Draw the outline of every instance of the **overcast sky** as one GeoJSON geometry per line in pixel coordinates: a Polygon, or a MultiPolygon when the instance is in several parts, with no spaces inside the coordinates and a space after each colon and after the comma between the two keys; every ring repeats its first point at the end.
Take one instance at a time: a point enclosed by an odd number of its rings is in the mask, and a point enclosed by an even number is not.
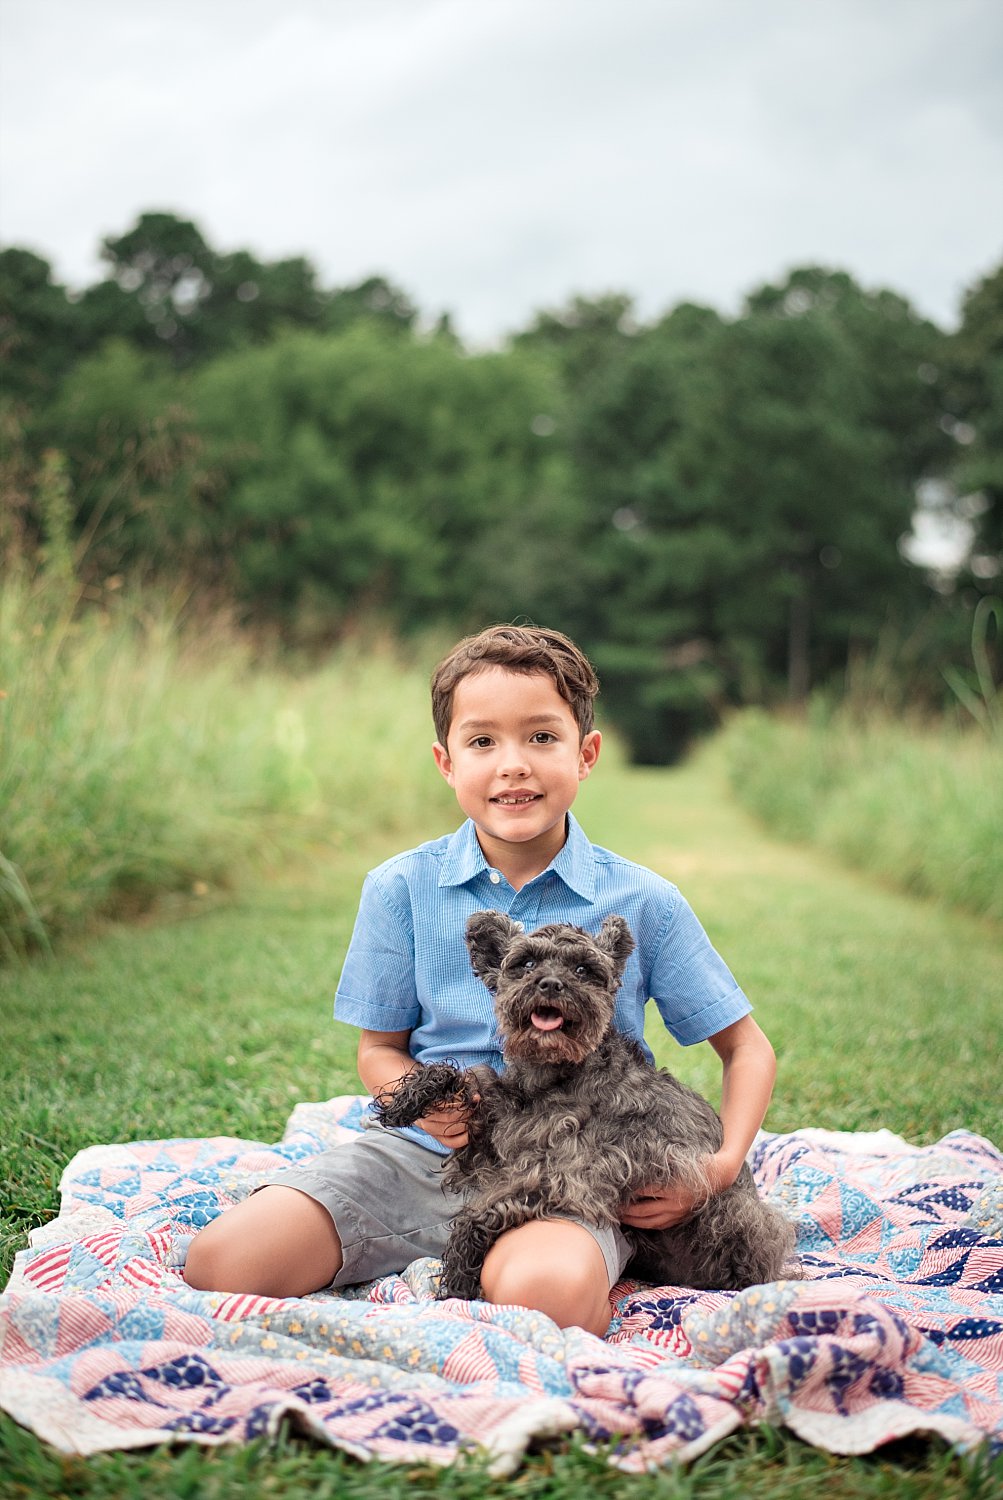
{"type": "Polygon", "coordinates": [[[688,298],[734,312],[746,291],[800,263],[846,267],[867,286],[889,285],[945,326],[954,323],[961,292],[1003,256],[1003,0],[170,0],[0,0],[0,239],[42,253],[71,286],[98,279],[100,237],[126,231],[142,210],[169,209],[194,219],[217,250],[247,247],[265,259],[305,253],[326,285],[344,285],[378,271],[404,287],[429,319],[448,308],[464,338],[490,343],[576,292],[629,291],[646,318],[688,298]]]}

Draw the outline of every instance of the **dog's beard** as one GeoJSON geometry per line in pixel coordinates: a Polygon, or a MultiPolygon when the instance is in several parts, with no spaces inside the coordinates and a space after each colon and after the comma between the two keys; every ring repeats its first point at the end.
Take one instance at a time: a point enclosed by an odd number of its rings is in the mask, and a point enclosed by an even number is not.
{"type": "Polygon", "coordinates": [[[541,994],[534,978],[497,995],[497,1015],[505,1056],[512,1060],[556,1065],[569,1064],[580,1065],[598,1046],[609,1027],[612,1016],[612,1005],[596,1007],[594,989],[580,997],[573,986],[567,984],[559,995],[541,994]]]}

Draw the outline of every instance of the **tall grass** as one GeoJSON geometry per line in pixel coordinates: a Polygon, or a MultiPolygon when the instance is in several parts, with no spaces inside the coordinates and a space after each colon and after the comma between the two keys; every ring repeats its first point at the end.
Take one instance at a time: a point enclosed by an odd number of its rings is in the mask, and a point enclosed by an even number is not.
{"type": "Polygon", "coordinates": [[[750,711],[736,717],[724,733],[731,782],[741,801],[783,837],[816,843],[848,863],[913,892],[933,897],[980,915],[1003,918],[1003,741],[974,728],[920,726],[873,712],[862,716],[849,705],[837,709],[816,701],[806,719],[791,719],[750,711]]]}
{"type": "Polygon", "coordinates": [[[389,646],[345,647],[300,677],[262,659],[248,640],[222,621],[196,620],[179,600],[114,594],[82,612],[70,578],[15,569],[0,588],[0,941],[7,956],[78,928],[97,915],[140,909],[162,892],[187,891],[197,898],[234,883],[245,869],[264,869],[319,843],[338,845],[372,830],[411,829],[431,802],[450,807],[449,793],[432,766],[428,749],[432,736],[425,672],[404,663],[389,646]]]}

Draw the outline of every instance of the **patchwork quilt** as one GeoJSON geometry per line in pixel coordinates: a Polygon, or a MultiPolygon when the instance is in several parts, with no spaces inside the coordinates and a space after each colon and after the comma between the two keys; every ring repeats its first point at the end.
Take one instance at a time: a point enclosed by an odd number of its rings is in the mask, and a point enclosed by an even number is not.
{"type": "Polygon", "coordinates": [[[923,1148],[883,1131],[865,1136],[810,1130],[760,1137],[753,1156],[759,1191],[785,1208],[798,1225],[800,1266],[791,1279],[730,1294],[623,1281],[611,1291],[611,1324],[604,1340],[517,1307],[434,1298],[438,1263],[417,1260],[402,1273],[343,1293],[284,1300],[189,1290],[180,1272],[191,1235],[283,1164],[302,1161],[358,1129],[364,1100],[344,1098],[295,1108],[282,1141],[271,1146],[228,1138],[167,1140],[96,1146],[77,1154],[64,1173],[60,1216],[33,1234],[0,1301],[0,1407],[56,1448],[78,1454],[171,1442],[233,1443],[276,1432],[282,1422],[362,1458],[447,1465],[462,1451],[480,1449],[500,1474],[514,1471],[533,1442],[575,1431],[610,1447],[611,1462],[630,1472],[692,1458],[745,1423],[784,1424],[807,1442],[837,1453],[862,1453],[907,1433],[937,1434],[958,1448],[1003,1447],[1003,1156],[989,1141],[959,1130],[923,1148]]]}

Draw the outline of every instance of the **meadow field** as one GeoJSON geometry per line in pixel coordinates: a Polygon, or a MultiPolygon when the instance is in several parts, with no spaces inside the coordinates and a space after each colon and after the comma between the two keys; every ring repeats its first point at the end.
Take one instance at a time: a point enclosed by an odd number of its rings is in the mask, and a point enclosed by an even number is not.
{"type": "Polygon", "coordinates": [[[983,728],[966,714],[938,724],[892,717],[887,711],[860,712],[853,702],[835,705],[819,698],[805,715],[791,717],[750,710],[733,718],[724,735],[731,784],[741,802],[782,838],[814,843],[850,865],[897,886],[1000,921],[1003,916],[1003,736],[983,728]]]}
{"type": "Polygon", "coordinates": [[[102,608],[80,611],[77,590],[63,578],[13,571],[0,590],[0,948],[8,956],[45,947],[105,916],[135,915],[168,897],[212,902],[250,873],[267,871],[318,849],[329,854],[372,830],[405,831],[417,825],[432,805],[448,806],[449,791],[426,773],[431,730],[425,672],[413,668],[387,641],[371,637],[344,645],[327,662],[299,671],[279,659],[275,644],[238,631],[226,617],[195,610],[187,593],[111,594],[102,608]]]}
{"type": "MultiPolygon", "coordinates": [[[[431,762],[424,661],[370,642],[294,674],[225,627],[181,629],[177,609],[123,607],[77,622],[40,598],[25,599],[5,618],[0,785],[7,967],[0,974],[5,1035],[0,1060],[0,1175],[3,1278],[30,1228],[56,1214],[58,1176],[72,1153],[94,1142],[179,1135],[277,1140],[295,1102],[357,1092],[353,1031],[331,1022],[331,1001],[365,869],[397,848],[455,827],[459,815],[431,762]]],[[[781,839],[738,802],[728,782],[736,745],[716,739],[676,771],[629,768],[612,737],[576,808],[592,838],[659,870],[681,886],[751,997],[779,1055],[779,1076],[767,1128],[889,1129],[925,1143],[958,1126],[1003,1138],[997,1056],[1003,932],[992,904],[965,911],[952,890],[849,867],[844,854],[801,824],[781,839]]],[[[638,1496],[799,1496],[991,1496],[1000,1482],[979,1457],[956,1459],[937,1444],[906,1441],[859,1460],[817,1452],[783,1433],[762,1429],[726,1440],[688,1469],[628,1478],[574,1444],[535,1456],[513,1481],[491,1481],[475,1463],[440,1472],[365,1465],[287,1435],[276,1446],[61,1457],[5,1418],[0,1423],[0,1493],[4,1496],[397,1496],[404,1485],[419,1496],[638,1496]]],[[[656,1026],[649,1035],[659,1060],[715,1099],[720,1069],[709,1048],[680,1049],[656,1026]]],[[[970,830],[977,860],[985,788],[955,827],[970,830]]]]}

